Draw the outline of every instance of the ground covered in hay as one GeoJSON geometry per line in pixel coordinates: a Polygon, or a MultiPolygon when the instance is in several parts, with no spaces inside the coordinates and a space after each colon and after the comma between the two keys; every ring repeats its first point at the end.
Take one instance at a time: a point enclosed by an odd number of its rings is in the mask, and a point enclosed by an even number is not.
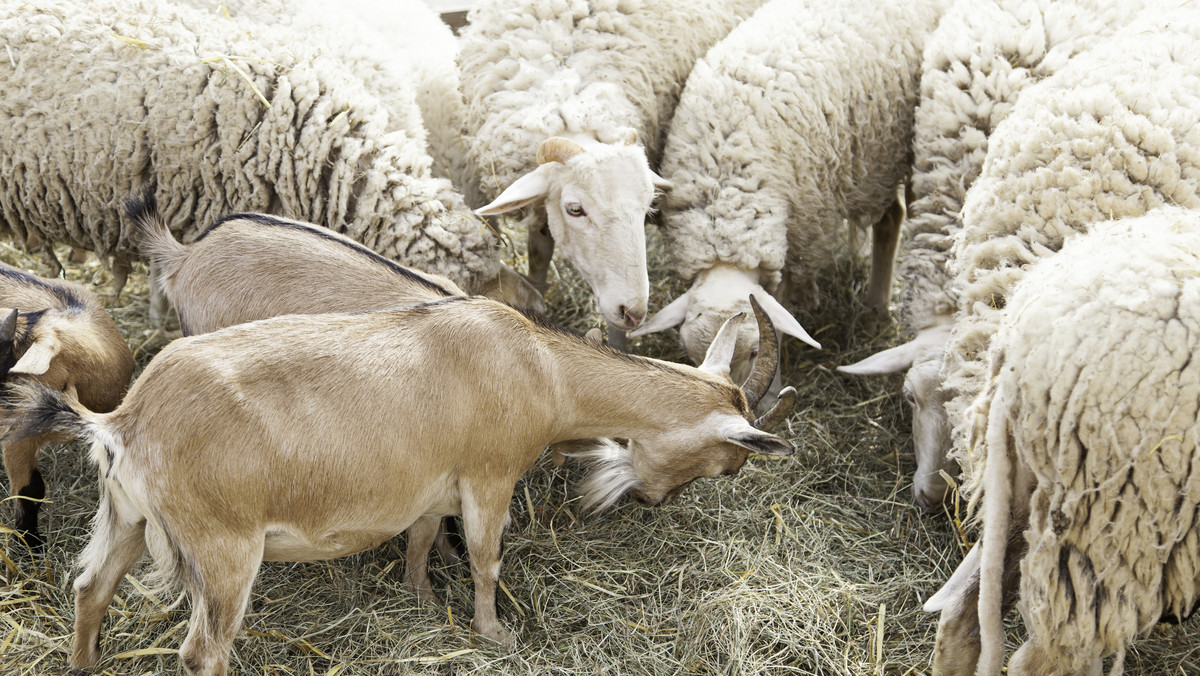
{"type": "MultiPolygon", "coordinates": [[[[557,469],[543,457],[517,485],[511,507],[513,527],[506,539],[498,612],[520,638],[515,650],[502,649],[469,632],[473,592],[466,565],[433,561],[435,587],[446,605],[421,604],[402,584],[403,536],[367,553],[324,563],[264,564],[230,663],[234,673],[291,674],[892,674],[927,674],[937,621],[920,610],[966,552],[959,514],[924,515],[910,503],[910,476],[914,468],[907,410],[899,392],[899,377],[863,379],[839,375],[833,369],[900,340],[893,324],[867,321],[859,303],[867,271],[858,263],[842,263],[828,275],[820,311],[801,320],[826,349],[819,351],[785,340],[784,381],[800,390],[800,405],[781,430],[799,446],[794,458],[752,459],[736,477],[696,481],[673,505],[651,510],[627,501],[602,514],[583,513],[573,489],[586,470],[572,461],[557,469]]],[[[72,563],[85,542],[97,495],[95,478],[80,446],[48,448],[41,460],[50,498],[41,516],[49,547],[45,559],[33,563],[6,530],[0,572],[0,674],[63,673],[69,659],[73,612],[72,563]]],[[[186,631],[189,605],[146,595],[134,571],[113,602],[102,639],[103,658],[95,674],[178,673],[176,650],[186,631]]],[[[67,268],[67,277],[89,285],[104,299],[136,354],[140,367],[173,336],[148,325],[145,276],[136,273],[120,298],[113,300],[107,271],[93,259],[67,268]]],[[[1200,630],[1194,622],[1160,629],[1132,649],[1125,666],[1130,674],[1200,674],[1200,630]]],[[[599,324],[586,287],[570,270],[560,268],[549,302],[552,318],[577,329],[599,324]]],[[[674,331],[633,344],[636,352],[683,360],[674,331]]],[[[44,275],[49,269],[36,258],[0,242],[0,258],[44,275]]],[[[651,305],[658,308],[682,289],[657,284],[651,305]]],[[[661,250],[654,246],[652,278],[668,278],[661,250]]],[[[1021,640],[1015,617],[1010,617],[1010,645],[1021,640]]]]}

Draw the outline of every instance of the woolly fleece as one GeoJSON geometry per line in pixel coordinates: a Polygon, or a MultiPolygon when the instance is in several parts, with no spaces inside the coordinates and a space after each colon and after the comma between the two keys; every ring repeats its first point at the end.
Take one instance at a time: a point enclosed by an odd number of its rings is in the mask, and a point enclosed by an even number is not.
{"type": "Polygon", "coordinates": [[[1200,11],[1187,7],[1173,12],[1149,10],[1112,38],[1073,59],[1057,73],[1026,91],[992,136],[981,175],[969,192],[963,211],[963,226],[954,240],[952,268],[963,299],[960,315],[946,350],[946,386],[957,394],[946,404],[954,429],[954,453],[964,471],[967,491],[974,494],[982,475],[979,466],[987,452],[982,439],[970,431],[985,427],[986,397],[972,405],[985,385],[987,347],[1004,313],[1006,293],[1023,277],[1026,266],[1057,252],[1066,240],[1099,221],[1141,215],[1164,204],[1200,208],[1200,11]]]}
{"type": "Polygon", "coordinates": [[[1009,451],[1034,474],[1037,482],[1026,536],[1030,550],[1021,563],[1020,605],[1033,645],[1022,658],[1057,666],[1055,673],[1084,673],[1088,664],[1123,649],[1135,636],[1149,631],[1164,614],[1187,617],[1200,595],[1200,474],[1193,471],[1200,452],[1200,343],[1200,212],[1168,207],[1144,217],[1107,222],[1065,244],[1060,253],[1030,267],[1013,292],[990,351],[989,388],[1004,391],[1006,424],[1016,438],[1009,451]]]}
{"type": "Polygon", "coordinates": [[[1137,0],[961,0],[948,10],[926,42],[913,137],[912,202],[908,206],[897,276],[900,281],[897,316],[908,333],[914,334],[953,315],[959,302],[948,267],[953,236],[961,227],[960,213],[967,191],[980,174],[988,146],[988,138],[1011,110],[1021,92],[1062,68],[1073,57],[1123,26],[1146,2],[1137,0]]]}
{"type": "Polygon", "coordinates": [[[213,221],[230,211],[263,211],[330,227],[401,263],[448,277],[472,291],[499,275],[495,236],[469,210],[447,180],[432,177],[424,143],[406,130],[387,132],[389,113],[340,62],[295,40],[293,35],[263,26],[248,35],[225,19],[156,0],[87,1],[37,0],[0,13],[0,35],[12,54],[0,64],[6,72],[6,92],[0,103],[0,224],[27,241],[30,235],[120,257],[132,257],[131,224],[119,219],[119,200],[139,185],[157,180],[159,208],[170,226],[186,243],[213,221]],[[249,80],[271,105],[267,107],[250,87],[249,80]]]}
{"type": "MultiPolygon", "coordinates": [[[[469,159],[480,174],[483,192],[493,199],[518,178],[537,167],[535,152],[542,141],[552,136],[586,135],[604,143],[620,143],[627,129],[635,129],[653,167],[656,163],[664,129],[695,60],[761,4],[760,0],[481,0],[469,14],[469,25],[462,31],[458,64],[467,111],[465,139],[469,159]]],[[[530,218],[546,219],[541,210],[531,210],[530,218]]]]}
{"type": "Polygon", "coordinates": [[[897,185],[906,178],[923,40],[935,24],[944,0],[903,4],[864,2],[840,3],[775,0],[760,9],[696,63],[676,111],[663,154],[662,175],[674,183],[663,208],[663,231],[679,277],[690,283],[697,274],[721,262],[758,274],[765,290],[775,293],[787,269],[792,304],[807,309],[816,305],[816,274],[827,264],[841,241],[843,218],[858,226],[872,225],[895,199],[897,185]]]}

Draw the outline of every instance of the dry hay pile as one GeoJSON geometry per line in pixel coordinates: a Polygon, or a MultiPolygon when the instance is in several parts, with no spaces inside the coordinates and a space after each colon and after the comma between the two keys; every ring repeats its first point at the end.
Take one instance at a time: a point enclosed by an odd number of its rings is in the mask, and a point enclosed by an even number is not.
{"type": "MultiPolygon", "coordinates": [[[[965,551],[955,515],[923,515],[910,502],[912,459],[909,420],[896,379],[855,379],[832,370],[898,340],[894,327],[865,324],[859,303],[866,275],[862,265],[846,263],[827,278],[821,312],[805,324],[826,349],[819,352],[790,340],[785,343],[784,380],[801,390],[800,405],[782,430],[799,445],[792,459],[752,459],[736,477],[696,481],[670,506],[650,510],[626,500],[605,514],[584,514],[571,487],[586,471],[573,461],[557,470],[543,457],[517,485],[511,506],[514,525],[506,538],[498,613],[520,638],[517,649],[507,652],[468,631],[474,592],[466,564],[448,565],[433,557],[435,589],[448,605],[423,605],[401,585],[403,536],[371,552],[326,562],[264,564],[231,660],[234,673],[291,674],[877,674],[927,674],[937,620],[919,607],[946,579],[965,551]]],[[[73,614],[72,561],[83,546],[96,502],[96,480],[80,446],[51,448],[41,459],[51,503],[41,511],[48,555],[35,566],[6,532],[0,569],[0,674],[64,673],[69,657],[73,614]]],[[[186,631],[188,603],[167,610],[172,600],[148,597],[137,584],[137,568],[110,607],[97,674],[179,673],[176,651],[186,631]]],[[[112,302],[105,271],[94,261],[69,267],[67,275],[98,290],[143,364],[168,339],[147,327],[145,276],[136,273],[120,300],[112,302]]],[[[1132,650],[1126,664],[1132,674],[1200,674],[1200,627],[1162,627],[1132,650]]],[[[577,329],[600,324],[585,284],[570,271],[560,269],[550,301],[552,317],[577,329]]],[[[673,331],[636,346],[655,357],[684,359],[673,331]]],[[[1,242],[0,257],[45,275],[44,265],[1,242]]],[[[653,243],[651,279],[666,277],[661,248],[653,243]]],[[[656,308],[682,289],[655,287],[651,299],[656,308]]],[[[1010,617],[1011,643],[1019,641],[1015,617],[1010,617]]]]}

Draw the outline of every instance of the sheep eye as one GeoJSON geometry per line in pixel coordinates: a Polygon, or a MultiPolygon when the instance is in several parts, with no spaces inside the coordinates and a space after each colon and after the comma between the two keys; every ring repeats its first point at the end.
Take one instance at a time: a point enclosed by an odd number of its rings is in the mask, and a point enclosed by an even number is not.
{"type": "Polygon", "coordinates": [[[587,214],[580,203],[574,202],[566,204],[565,210],[568,215],[574,217],[581,217],[587,214]]]}

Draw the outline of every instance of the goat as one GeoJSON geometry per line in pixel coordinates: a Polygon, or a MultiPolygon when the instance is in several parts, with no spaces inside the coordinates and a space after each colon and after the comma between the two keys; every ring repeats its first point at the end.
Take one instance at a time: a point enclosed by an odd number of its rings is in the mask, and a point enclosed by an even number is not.
{"type": "Polygon", "coordinates": [[[752,409],[768,386],[778,360],[773,326],[757,308],[763,341],[759,366],[742,389],[731,382],[728,368],[741,315],[731,319],[700,368],[632,356],[536,322],[508,306],[482,297],[450,298],[402,310],[277,317],[174,341],[153,359],[119,408],[110,414],[93,414],[62,393],[32,384],[13,387],[8,394],[9,439],[54,432],[88,438],[102,483],[100,507],[76,584],[76,617],[71,668],[91,667],[99,657],[99,625],[121,579],[148,548],[155,560],[154,579],[185,586],[194,611],[179,655],[188,674],[223,674],[258,568],[263,560],[318,560],[360,552],[408,529],[407,580],[422,596],[431,592],[425,564],[440,518],[461,513],[476,591],[473,629],[491,639],[510,644],[512,636],[496,616],[495,592],[500,566],[500,541],[515,483],[546,446],[567,440],[611,436],[628,440],[618,461],[606,463],[595,483],[609,496],[627,492],[648,506],[669,502],[694,478],[737,473],[749,452],[788,456],[793,443],[763,430],[789,413],[784,405],[755,420],[752,409]],[[543,396],[514,396],[511,382],[543,396]]]}
{"type": "Polygon", "coordinates": [[[152,188],[125,198],[125,213],[138,227],[138,247],[151,264],[157,282],[151,288],[161,289],[176,308],[184,336],[202,334],[234,325],[287,314],[313,314],[397,308],[467,294],[450,279],[399,265],[345,236],[320,226],[258,213],[234,213],[218,219],[188,246],[176,241],[159,213],[152,188]]]}
{"type": "MultiPolygon", "coordinates": [[[[7,383],[33,378],[49,388],[68,393],[89,409],[100,413],[114,410],[126,392],[134,366],[131,351],[112,319],[95,296],[82,286],[63,280],[42,278],[0,263],[0,304],[6,320],[0,325],[0,361],[7,383]]],[[[40,502],[45,496],[45,485],[38,467],[38,456],[41,446],[52,439],[50,435],[36,435],[3,443],[4,464],[15,506],[15,530],[23,535],[27,545],[36,553],[45,547],[37,526],[40,502]]]]}

